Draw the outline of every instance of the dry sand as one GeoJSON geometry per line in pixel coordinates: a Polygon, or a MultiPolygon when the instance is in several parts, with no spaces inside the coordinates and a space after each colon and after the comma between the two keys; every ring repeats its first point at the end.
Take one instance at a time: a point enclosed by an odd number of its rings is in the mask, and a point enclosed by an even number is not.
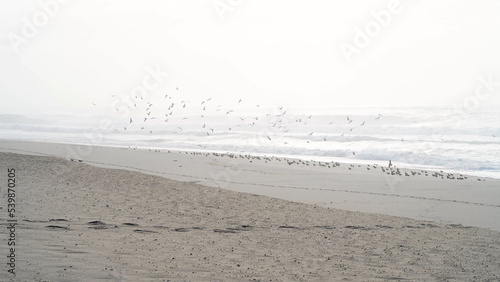
{"type": "MultiPolygon", "coordinates": [[[[194,281],[248,280],[315,280],[320,281],[357,280],[500,280],[500,232],[459,225],[447,225],[405,218],[342,210],[283,200],[254,194],[242,193],[130,171],[91,166],[77,161],[67,161],[59,158],[0,153],[0,179],[3,202],[0,216],[4,225],[7,219],[6,204],[7,168],[16,168],[16,214],[18,222],[16,229],[16,281],[93,281],[104,279],[115,281],[181,280],[194,281]]],[[[1,256],[7,262],[7,240],[3,239],[0,249],[1,256]]],[[[0,277],[9,279],[8,266],[3,267],[0,277]]],[[[9,236],[6,228],[1,228],[1,238],[9,236]]]]}

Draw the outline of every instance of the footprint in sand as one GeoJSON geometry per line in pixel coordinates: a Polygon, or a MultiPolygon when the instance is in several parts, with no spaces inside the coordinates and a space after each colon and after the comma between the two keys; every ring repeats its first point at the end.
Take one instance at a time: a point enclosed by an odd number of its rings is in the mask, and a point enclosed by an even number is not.
{"type": "Polygon", "coordinates": [[[69,228],[68,227],[53,225],[49,225],[45,227],[55,230],[69,230],[69,228]]]}
{"type": "Polygon", "coordinates": [[[108,228],[106,224],[104,222],[100,221],[91,221],[86,224],[90,225],[92,225],[88,227],[94,229],[98,230],[105,229],[107,229],[108,228]]]}

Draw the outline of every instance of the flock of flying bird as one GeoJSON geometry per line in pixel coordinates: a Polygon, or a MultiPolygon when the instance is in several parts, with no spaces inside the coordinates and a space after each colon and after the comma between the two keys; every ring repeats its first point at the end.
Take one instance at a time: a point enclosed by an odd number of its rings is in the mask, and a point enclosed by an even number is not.
{"type": "MultiPolygon", "coordinates": [[[[269,141],[273,141],[274,135],[284,136],[300,126],[305,126],[312,120],[313,116],[309,115],[300,116],[288,114],[285,107],[277,107],[274,113],[256,114],[250,116],[247,114],[236,117],[235,114],[242,106],[247,109],[252,108],[257,111],[264,111],[259,105],[246,105],[242,99],[235,101],[237,106],[231,109],[215,104],[211,97],[198,102],[191,102],[187,100],[181,100],[173,95],[165,94],[160,101],[155,101],[155,103],[143,101],[143,98],[136,96],[134,101],[141,101],[129,105],[130,112],[133,116],[129,116],[127,124],[123,126],[123,131],[116,128],[113,129],[118,133],[122,133],[128,130],[140,130],[153,134],[153,131],[158,129],[158,123],[164,123],[167,127],[160,127],[178,133],[184,130],[179,121],[196,118],[199,123],[199,132],[203,132],[208,136],[215,134],[217,130],[227,130],[225,129],[217,128],[218,125],[209,125],[210,119],[204,119],[209,115],[220,114],[218,115],[227,116],[224,123],[228,131],[232,131],[237,127],[241,127],[252,128],[257,124],[265,126],[266,132],[273,133],[266,136],[269,141]],[[236,124],[230,124],[231,118],[239,122],[236,124]],[[190,111],[190,114],[182,113],[190,111]]],[[[366,120],[354,126],[354,121],[351,117],[346,116],[345,124],[341,125],[346,130],[340,134],[340,136],[352,132],[357,127],[365,126],[366,120]]],[[[304,135],[313,136],[316,132],[311,132],[304,135]]],[[[380,113],[374,120],[379,120],[382,116],[380,113]]],[[[282,140],[284,146],[289,143],[282,140]]],[[[331,125],[335,122],[331,121],[327,125],[331,125]]],[[[327,137],[323,137],[323,141],[327,141],[327,137]]],[[[115,107],[116,112],[121,110],[115,107]]],[[[180,89],[176,87],[176,93],[180,89]]],[[[114,98],[117,95],[110,95],[114,98]]],[[[306,138],[305,142],[310,143],[306,138]]],[[[188,130],[193,131],[192,127],[188,130]]],[[[352,152],[353,156],[357,153],[352,152]]]]}
{"type": "MultiPolygon", "coordinates": [[[[128,131],[146,131],[152,134],[154,125],[157,130],[159,124],[167,125],[159,127],[170,133],[178,133],[184,131],[179,121],[190,119],[195,119],[194,123],[189,124],[189,132],[200,132],[208,136],[213,135],[220,131],[226,131],[225,126],[229,132],[238,127],[252,128],[257,124],[265,127],[256,127],[253,131],[266,131],[268,140],[273,142],[274,136],[287,136],[287,134],[303,135],[305,142],[309,143],[315,132],[306,133],[306,126],[313,119],[313,115],[295,115],[288,113],[285,107],[277,107],[273,113],[263,113],[264,109],[257,105],[246,105],[242,99],[234,101],[237,106],[231,109],[215,104],[211,97],[198,102],[177,99],[174,95],[167,94],[160,98],[163,101],[147,102],[142,102],[143,98],[135,96],[136,101],[142,100],[129,106],[132,116],[128,117],[127,125],[123,126],[123,131],[113,127],[114,132],[121,133],[128,131]],[[208,124],[215,121],[207,117],[216,115],[224,117],[222,124],[208,124]],[[248,114],[249,107],[254,109],[253,115],[248,114]],[[246,111],[242,110],[240,115],[236,115],[243,107],[246,111]],[[259,109],[262,114],[255,114],[259,109]],[[230,125],[235,120],[239,123],[230,125]],[[198,130],[192,128],[198,126],[198,130]]],[[[346,116],[344,123],[337,126],[337,132],[339,128],[344,129],[339,138],[367,124],[366,120],[356,123],[350,116],[346,116]]],[[[461,175],[457,176],[441,172],[432,174],[433,177],[462,180],[468,178],[461,175]]],[[[403,176],[399,169],[385,168],[374,165],[373,169],[380,168],[384,173],[403,176]]],[[[427,176],[427,171],[411,171],[405,172],[405,176],[415,175],[423,173],[427,176]]],[[[318,166],[339,167],[339,163],[323,164],[319,162],[318,166]]],[[[331,126],[335,121],[330,121],[321,126],[331,126]]],[[[315,125],[326,121],[319,117],[315,125]]],[[[383,115],[379,114],[373,120],[380,120],[383,115]]],[[[295,161],[289,161],[289,165],[295,164],[295,161]]],[[[309,162],[302,162],[303,165],[309,165],[309,162]]],[[[328,141],[326,137],[322,137],[323,141],[328,141]]],[[[288,142],[281,140],[285,146],[288,142]]],[[[313,160],[311,165],[316,165],[313,160]]],[[[111,95],[114,99],[117,95],[111,95]]],[[[94,102],[92,106],[98,106],[94,102]]],[[[366,169],[371,170],[370,165],[366,169]]],[[[197,145],[204,148],[207,146],[197,145]]],[[[352,151],[353,156],[357,153],[352,151]]],[[[179,91],[178,86],[175,91],[179,91]]],[[[114,109],[119,112],[119,108],[114,109]]],[[[318,136],[316,140],[321,140],[318,136]]],[[[271,160],[267,158],[266,162],[271,160]]]]}

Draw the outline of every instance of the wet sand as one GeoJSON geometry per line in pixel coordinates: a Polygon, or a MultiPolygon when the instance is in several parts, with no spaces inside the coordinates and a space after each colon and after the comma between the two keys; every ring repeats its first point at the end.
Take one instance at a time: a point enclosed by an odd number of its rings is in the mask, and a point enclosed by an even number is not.
{"type": "Polygon", "coordinates": [[[124,169],[162,176],[170,179],[236,191],[269,196],[292,201],[348,210],[391,215],[431,221],[441,223],[480,227],[500,231],[500,180],[480,177],[466,176],[423,170],[396,168],[391,171],[382,166],[338,163],[326,163],[271,157],[260,157],[236,154],[189,152],[170,150],[124,148],[33,142],[0,140],[0,152],[7,152],[56,156],[102,167],[124,169]]]}

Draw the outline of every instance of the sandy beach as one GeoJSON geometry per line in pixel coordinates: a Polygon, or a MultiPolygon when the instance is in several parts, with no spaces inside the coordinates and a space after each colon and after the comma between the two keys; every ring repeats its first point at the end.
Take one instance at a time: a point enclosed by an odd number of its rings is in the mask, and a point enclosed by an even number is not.
{"type": "MultiPolygon", "coordinates": [[[[234,170],[225,170],[230,176],[225,189],[213,184],[218,182],[202,175],[208,170],[217,173],[215,168],[229,164],[221,160],[228,157],[210,157],[188,153],[139,151],[94,147],[84,161],[34,155],[33,150],[45,155],[65,151],[68,145],[44,143],[10,142],[1,143],[2,193],[2,224],[7,225],[7,169],[16,168],[16,243],[15,281],[72,281],[84,279],[90,281],[105,279],[112,281],[210,281],[233,280],[245,281],[284,280],[321,281],[356,280],[495,280],[500,278],[500,232],[457,223],[447,224],[401,217],[416,207],[411,206],[394,216],[345,210],[342,205],[312,203],[326,194],[345,195],[351,206],[353,199],[369,207],[368,197],[380,197],[362,188],[375,178],[375,173],[341,164],[333,175],[340,180],[334,187],[346,186],[345,191],[335,191],[279,188],[300,185],[299,178],[312,187],[319,186],[325,174],[317,171],[328,168],[311,166],[290,171],[292,165],[265,163],[262,159],[247,163],[239,161],[234,170]],[[108,163],[124,158],[124,152],[134,152],[147,158],[154,153],[175,163],[163,169],[172,175],[153,175],[151,168],[164,167],[159,163],[136,162],[135,169],[123,167],[119,169],[108,163]],[[256,166],[269,166],[268,173],[278,173],[275,178],[260,179],[269,185],[263,186],[248,171],[256,166]],[[31,155],[7,152],[7,145],[12,150],[32,150],[31,155]],[[243,189],[244,176],[254,191],[236,192],[243,189]],[[346,180],[350,170],[362,183],[346,180]],[[288,200],[268,196],[286,192],[288,200]],[[345,192],[358,186],[359,193],[345,192]]],[[[498,187],[498,181],[492,179],[460,181],[434,179],[415,176],[415,180],[400,182],[393,193],[408,193],[404,185],[440,185],[467,186],[477,190],[498,187]]],[[[489,208],[498,214],[497,198],[485,197],[483,205],[456,202],[465,206],[489,208]]],[[[428,189],[422,189],[420,196],[412,195],[415,201],[425,202],[427,198],[437,197],[428,189]]],[[[9,250],[5,238],[0,250],[6,263],[9,250]]],[[[437,214],[452,205],[434,203],[437,214]]],[[[2,277],[8,277],[10,267],[4,263],[2,277]]],[[[7,238],[9,230],[2,227],[2,237],[7,238]]],[[[467,200],[482,203],[481,196],[467,200]]],[[[386,197],[408,201],[411,197],[386,197]]],[[[489,217],[477,213],[476,218],[489,217]]]]}
{"type": "Polygon", "coordinates": [[[398,216],[449,224],[459,224],[484,228],[500,232],[500,180],[487,178],[444,173],[436,171],[396,168],[391,171],[386,166],[337,163],[327,163],[272,157],[260,157],[236,154],[200,152],[188,152],[160,149],[143,149],[63,144],[54,143],[0,140],[0,152],[53,156],[101,167],[130,170],[165,177],[169,179],[235,191],[263,195],[298,202],[333,208],[398,216]]]}

